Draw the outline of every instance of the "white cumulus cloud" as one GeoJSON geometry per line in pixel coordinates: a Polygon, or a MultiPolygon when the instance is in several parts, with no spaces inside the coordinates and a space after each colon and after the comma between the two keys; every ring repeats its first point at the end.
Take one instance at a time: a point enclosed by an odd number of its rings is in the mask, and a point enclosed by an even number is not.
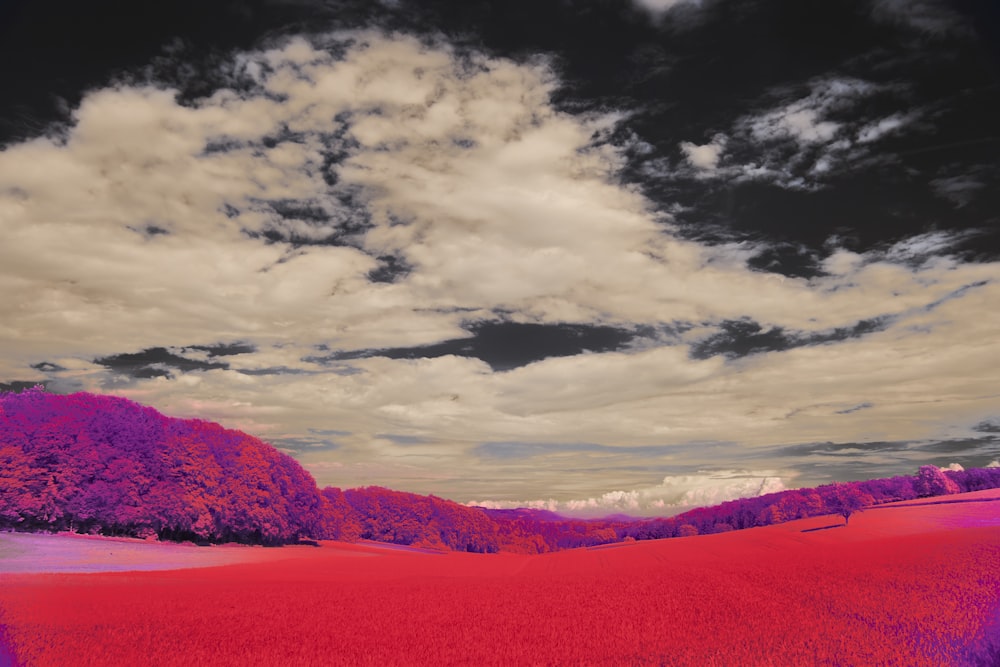
{"type": "Polygon", "coordinates": [[[688,162],[695,168],[709,172],[715,172],[726,144],[726,137],[723,135],[718,135],[710,142],[703,145],[697,145],[690,142],[681,142],[680,147],[688,162]]]}
{"type": "Polygon", "coordinates": [[[505,500],[501,501],[491,500],[470,501],[468,505],[499,509],[509,509],[521,507],[550,510],[570,516],[593,517],[622,513],[640,516],[669,516],[697,507],[712,506],[726,501],[778,492],[786,488],[782,479],[775,471],[725,470],[665,477],[659,485],[630,490],[615,490],[593,497],[559,501],[554,499],[525,501],[505,500]]]}

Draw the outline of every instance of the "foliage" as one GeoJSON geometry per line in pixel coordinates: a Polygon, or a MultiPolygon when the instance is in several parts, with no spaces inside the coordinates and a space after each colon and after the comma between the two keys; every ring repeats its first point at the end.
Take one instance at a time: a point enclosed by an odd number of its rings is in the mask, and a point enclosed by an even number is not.
{"type": "Polygon", "coordinates": [[[930,496],[1000,487],[1000,468],[947,471],[924,465],[916,477],[904,476],[784,491],[691,510],[670,518],[578,520],[539,510],[489,510],[466,506],[433,496],[422,496],[373,486],[357,489],[317,488],[314,479],[293,459],[254,437],[209,422],[168,418],[155,410],[121,398],[80,393],[66,396],[51,395],[40,387],[16,394],[0,394],[0,526],[22,530],[61,530],[177,540],[282,544],[308,538],[350,541],[364,539],[443,550],[536,554],[617,542],[712,534],[834,513],[846,518],[866,506],[930,496]]]}
{"type": "Polygon", "coordinates": [[[325,502],[310,475],[293,459],[251,436],[205,421],[172,419],[126,399],[81,393],[59,397],[37,389],[0,397],[0,525],[21,530],[63,530],[110,535],[142,536],[154,533],[161,538],[281,544],[317,533],[325,502]]]}
{"type": "Polygon", "coordinates": [[[917,479],[913,485],[919,497],[924,497],[944,495],[958,493],[960,490],[957,484],[946,475],[944,471],[933,465],[926,465],[919,468],[917,479]]]}
{"type": "Polygon", "coordinates": [[[844,517],[846,525],[853,514],[860,511],[874,503],[872,496],[861,491],[856,485],[848,484],[834,484],[832,491],[828,497],[828,506],[834,512],[844,517]]]}

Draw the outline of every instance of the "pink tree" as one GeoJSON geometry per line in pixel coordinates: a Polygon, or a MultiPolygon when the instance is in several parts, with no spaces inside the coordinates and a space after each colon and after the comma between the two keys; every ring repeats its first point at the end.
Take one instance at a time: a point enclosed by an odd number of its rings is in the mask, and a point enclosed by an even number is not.
{"type": "Polygon", "coordinates": [[[944,495],[958,493],[960,490],[957,484],[952,480],[939,468],[933,465],[926,465],[919,468],[917,479],[913,485],[918,495],[922,497],[944,495]]]}
{"type": "Polygon", "coordinates": [[[845,526],[849,524],[849,519],[851,515],[862,510],[874,503],[874,500],[871,495],[863,492],[852,484],[838,484],[834,485],[833,493],[829,499],[829,504],[831,509],[845,518],[845,526]]]}

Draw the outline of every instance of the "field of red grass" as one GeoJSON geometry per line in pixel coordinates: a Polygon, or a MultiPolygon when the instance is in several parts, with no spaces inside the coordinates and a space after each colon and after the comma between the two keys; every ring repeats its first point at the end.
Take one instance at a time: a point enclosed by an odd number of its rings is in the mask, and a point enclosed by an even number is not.
{"type": "Polygon", "coordinates": [[[752,530],[539,555],[431,553],[329,542],[318,548],[249,550],[256,562],[190,569],[79,574],[5,573],[0,559],[0,616],[19,664],[30,666],[103,665],[687,665],[709,666],[760,665],[995,665],[1000,659],[1000,502],[996,491],[965,495],[976,502],[888,507],[856,514],[845,528],[840,518],[820,517],[752,530]]]}

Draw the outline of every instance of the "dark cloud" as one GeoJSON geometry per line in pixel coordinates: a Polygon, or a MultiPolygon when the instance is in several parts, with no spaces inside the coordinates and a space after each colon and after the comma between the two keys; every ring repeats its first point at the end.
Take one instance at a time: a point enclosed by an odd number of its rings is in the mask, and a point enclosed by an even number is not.
{"type": "Polygon", "coordinates": [[[838,328],[825,332],[810,334],[787,332],[778,326],[766,330],[758,323],[748,319],[723,321],[718,327],[722,330],[692,345],[691,356],[696,359],[704,359],[721,354],[731,358],[737,358],[754,354],[786,350],[791,348],[836,342],[859,337],[885,328],[891,322],[890,318],[886,317],[860,321],[851,327],[838,328]]]}
{"type": "Polygon", "coordinates": [[[859,480],[915,473],[921,464],[945,467],[957,462],[967,468],[982,467],[995,460],[1000,453],[1000,438],[988,436],[980,438],[964,438],[926,442],[900,441],[807,443],[769,449],[766,454],[767,460],[784,459],[784,466],[797,472],[802,479],[813,480],[817,483],[828,481],[859,480]]]}
{"type": "Polygon", "coordinates": [[[267,201],[273,211],[282,218],[290,218],[304,221],[308,223],[320,224],[325,223],[330,219],[330,212],[317,202],[307,200],[280,199],[267,201]]]}
{"type": "Polygon", "coordinates": [[[241,374],[251,376],[265,376],[288,375],[312,375],[316,372],[304,369],[290,368],[283,366],[278,367],[273,367],[253,369],[234,369],[241,374]]]}
{"type": "Polygon", "coordinates": [[[139,353],[126,353],[94,359],[94,363],[101,365],[116,373],[134,378],[143,379],[157,377],[173,377],[173,370],[184,372],[218,369],[227,369],[229,364],[218,362],[209,362],[191,359],[178,355],[162,347],[147,348],[139,353]]]}
{"type": "Polygon", "coordinates": [[[308,357],[306,361],[322,363],[371,357],[385,357],[393,359],[433,358],[451,355],[479,359],[487,363],[495,371],[506,371],[551,357],[570,356],[587,352],[607,352],[625,349],[638,335],[635,331],[615,327],[572,324],[539,324],[489,321],[466,324],[470,337],[450,340],[436,344],[414,347],[341,351],[322,357],[308,357]]]}
{"type": "Polygon", "coordinates": [[[411,272],[412,268],[402,257],[391,255],[382,255],[377,258],[379,263],[377,267],[368,273],[368,278],[371,282],[392,283],[407,275],[411,272]]]}
{"type": "Polygon", "coordinates": [[[404,446],[426,444],[431,441],[426,438],[418,436],[384,433],[378,433],[375,437],[391,441],[392,442],[397,445],[404,446]]]}
{"type": "Polygon", "coordinates": [[[227,83],[214,76],[212,62],[236,48],[249,48],[281,25],[289,26],[302,14],[263,0],[208,2],[184,0],[147,6],[113,0],[95,0],[84,3],[67,0],[30,1],[12,0],[0,4],[0,61],[23,63],[20,67],[4,67],[0,79],[4,94],[0,100],[0,144],[44,133],[51,123],[68,121],[67,109],[76,107],[85,91],[103,86],[129,73],[133,76],[158,59],[172,63],[178,80],[185,80],[202,95],[227,83]],[[177,50],[177,44],[185,45],[184,59],[164,58],[177,50]]]}
{"type": "Polygon", "coordinates": [[[44,372],[57,372],[61,371],[66,370],[65,368],[56,364],[47,361],[31,365],[31,368],[44,372]]]}
{"type": "Polygon", "coordinates": [[[141,227],[128,227],[133,231],[149,239],[163,235],[169,235],[170,231],[167,229],[151,223],[141,227]]]}
{"type": "Polygon", "coordinates": [[[980,422],[973,427],[973,430],[985,433],[1000,433],[1000,418],[993,418],[995,419],[980,422]]]}
{"type": "Polygon", "coordinates": [[[920,445],[914,448],[923,451],[945,454],[974,454],[985,450],[994,451],[1000,443],[1000,438],[987,436],[988,437],[940,441],[920,445]]]}
{"type": "Polygon", "coordinates": [[[794,467],[801,479],[810,480],[808,487],[838,481],[856,481],[916,474],[918,467],[926,462],[901,459],[893,459],[886,461],[874,460],[863,455],[853,459],[834,458],[817,461],[808,461],[796,463],[794,467]]]}
{"type": "Polygon", "coordinates": [[[786,241],[771,242],[762,250],[748,261],[748,266],[755,269],[776,273],[789,277],[798,278],[811,278],[823,275],[820,266],[820,257],[818,253],[803,245],[786,241]]]}
{"type": "Polygon", "coordinates": [[[244,233],[251,238],[261,239],[268,243],[286,243],[295,248],[306,246],[358,246],[360,235],[371,228],[370,217],[367,209],[356,191],[330,192],[330,201],[280,199],[276,200],[255,200],[250,208],[271,218],[261,229],[244,229],[244,233]]]}
{"type": "MultiPolygon", "coordinates": [[[[194,351],[206,354],[209,359],[253,353],[257,351],[257,346],[246,342],[235,342],[206,345],[193,345],[177,348],[152,347],[137,353],[124,353],[95,359],[94,363],[101,365],[118,374],[138,379],[146,379],[156,377],[173,377],[174,371],[187,372],[229,368],[229,363],[218,361],[205,361],[184,356],[187,352],[194,351]]],[[[254,371],[246,371],[247,374],[259,374],[254,371]]]]}
{"type": "Polygon", "coordinates": [[[874,407],[874,404],[870,402],[864,402],[859,404],[843,410],[836,411],[836,414],[849,414],[857,412],[861,410],[868,409],[874,407]]]}
{"type": "Polygon", "coordinates": [[[960,298],[968,292],[974,289],[986,286],[991,282],[987,280],[983,280],[965,285],[942,298],[935,301],[925,306],[923,310],[930,311],[949,301],[960,298]]]}
{"type": "Polygon", "coordinates": [[[739,357],[757,353],[785,350],[793,346],[793,339],[785,334],[781,328],[777,327],[765,331],[758,323],[748,320],[724,321],[720,326],[722,331],[692,346],[691,357],[698,359],[705,359],[716,355],[723,354],[731,358],[739,357]]]}
{"type": "Polygon", "coordinates": [[[207,353],[210,358],[222,356],[230,356],[253,353],[257,351],[257,347],[253,344],[242,342],[237,342],[229,344],[221,343],[213,345],[193,345],[183,348],[184,351],[191,350],[196,350],[207,353]]]}
{"type": "Polygon", "coordinates": [[[819,443],[807,443],[780,447],[769,451],[779,456],[802,457],[818,455],[835,457],[842,456],[857,456],[860,452],[873,453],[900,452],[911,450],[912,443],[905,441],[895,442],[877,441],[875,442],[847,443],[835,443],[831,442],[819,443]]]}
{"type": "Polygon", "coordinates": [[[309,432],[314,435],[330,436],[339,437],[351,435],[351,431],[335,429],[324,429],[310,428],[309,432]]]}
{"type": "Polygon", "coordinates": [[[268,442],[277,448],[301,453],[306,452],[315,452],[320,451],[325,452],[334,451],[342,447],[337,443],[329,439],[306,437],[289,437],[285,438],[271,438],[268,442]]]}

